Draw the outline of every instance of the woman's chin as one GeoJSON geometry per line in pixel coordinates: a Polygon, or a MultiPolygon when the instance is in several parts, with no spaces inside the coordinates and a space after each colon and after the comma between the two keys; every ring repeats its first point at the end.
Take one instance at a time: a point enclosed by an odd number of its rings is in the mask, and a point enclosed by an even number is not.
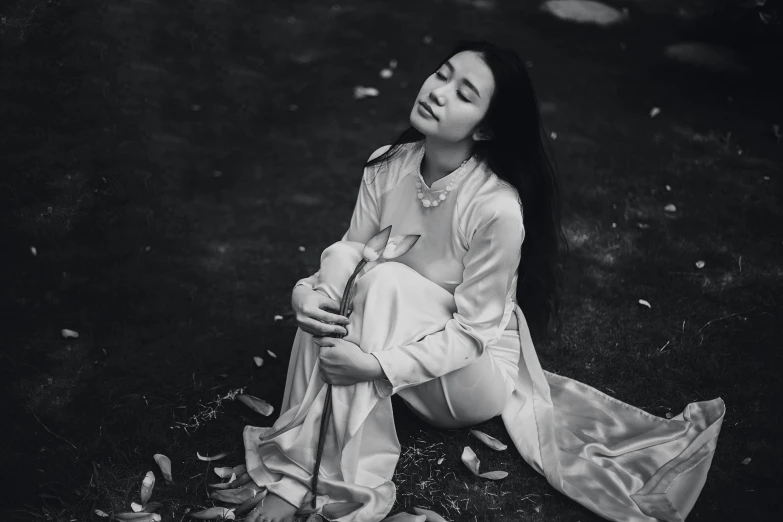
{"type": "Polygon", "coordinates": [[[427,124],[429,120],[424,120],[417,112],[416,108],[414,108],[411,113],[409,120],[411,126],[426,136],[428,136],[434,132],[430,125],[427,124]]]}

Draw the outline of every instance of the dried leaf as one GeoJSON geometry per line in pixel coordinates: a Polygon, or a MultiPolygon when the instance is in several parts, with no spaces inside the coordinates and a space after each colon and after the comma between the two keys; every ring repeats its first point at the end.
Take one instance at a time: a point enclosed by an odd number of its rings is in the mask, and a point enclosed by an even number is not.
{"type": "Polygon", "coordinates": [[[259,357],[253,357],[254,361],[257,367],[261,367],[262,366],[264,362],[263,358],[259,357]]]}
{"type": "Polygon", "coordinates": [[[219,460],[223,458],[228,454],[225,453],[221,453],[217,455],[211,456],[203,456],[199,453],[197,451],[197,456],[199,460],[204,461],[212,461],[219,460]]]}
{"type": "Polygon", "coordinates": [[[500,451],[506,450],[507,446],[498,440],[478,430],[472,429],[469,433],[491,448],[500,451]]]}
{"type": "Polygon", "coordinates": [[[340,518],[361,508],[364,504],[360,502],[337,502],[335,503],[331,503],[324,506],[322,512],[325,517],[329,519],[333,519],[340,518]]]}
{"type": "Polygon", "coordinates": [[[274,411],[274,407],[265,401],[254,396],[245,394],[241,394],[236,397],[241,401],[241,402],[253,410],[262,415],[267,416],[271,415],[274,411]]]}
{"type": "Polygon", "coordinates": [[[214,507],[195,513],[189,513],[189,516],[199,519],[208,520],[220,519],[227,520],[235,520],[234,508],[230,509],[221,507],[214,507]]]}
{"type": "Polygon", "coordinates": [[[439,514],[435,512],[430,510],[417,507],[412,508],[416,515],[425,515],[427,522],[449,522],[439,514]]]}
{"type": "Polygon", "coordinates": [[[277,357],[277,355],[273,352],[271,350],[267,350],[267,353],[272,357],[276,359],[277,357]]]}
{"type": "Polygon", "coordinates": [[[170,459],[166,456],[162,454],[155,454],[153,458],[160,468],[166,482],[172,485],[173,481],[171,470],[171,463],[170,459]]]}
{"type": "Polygon", "coordinates": [[[109,517],[109,515],[101,510],[97,509],[94,510],[94,511],[97,516],[104,517],[109,517]]]}
{"type": "Polygon", "coordinates": [[[639,299],[638,302],[641,305],[651,308],[651,306],[649,302],[643,299],[639,299]]]}
{"type": "Polygon", "coordinates": [[[145,477],[142,482],[140,493],[141,503],[142,506],[146,504],[150,497],[155,483],[155,477],[152,471],[148,471],[145,477]]]}
{"type": "Polygon", "coordinates": [[[75,331],[68,329],[61,329],[61,334],[63,338],[78,338],[79,334],[75,331]]]}

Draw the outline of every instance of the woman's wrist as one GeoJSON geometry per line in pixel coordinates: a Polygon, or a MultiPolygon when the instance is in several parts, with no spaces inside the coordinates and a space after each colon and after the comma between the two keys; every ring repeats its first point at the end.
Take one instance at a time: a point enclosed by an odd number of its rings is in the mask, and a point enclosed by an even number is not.
{"type": "Polygon", "coordinates": [[[386,377],[385,373],[380,363],[376,357],[371,354],[367,354],[366,361],[367,359],[368,373],[368,381],[371,381],[379,379],[385,379],[386,377]]]}

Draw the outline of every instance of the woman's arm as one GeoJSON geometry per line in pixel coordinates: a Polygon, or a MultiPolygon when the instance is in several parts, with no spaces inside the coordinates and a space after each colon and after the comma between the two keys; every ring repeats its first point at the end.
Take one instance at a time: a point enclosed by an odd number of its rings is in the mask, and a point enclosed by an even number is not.
{"type": "Polygon", "coordinates": [[[493,202],[493,206],[485,205],[484,215],[472,220],[476,223],[469,232],[469,249],[464,258],[463,282],[455,289],[454,295],[457,311],[446,324],[444,330],[428,335],[419,341],[372,353],[381,366],[388,380],[375,387],[382,396],[395,394],[403,389],[423,383],[469,365],[480,357],[487,346],[496,342],[502,333],[500,328],[514,275],[519,263],[524,232],[521,209],[515,199],[502,197],[493,202]]]}

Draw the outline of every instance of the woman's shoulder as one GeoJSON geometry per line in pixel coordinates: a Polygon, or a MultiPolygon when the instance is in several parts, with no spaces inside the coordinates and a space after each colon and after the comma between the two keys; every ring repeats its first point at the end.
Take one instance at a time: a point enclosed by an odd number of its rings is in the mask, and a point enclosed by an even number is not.
{"type": "Polygon", "coordinates": [[[463,198],[464,214],[476,224],[502,216],[509,219],[521,219],[522,215],[521,201],[517,189],[512,185],[499,177],[485,166],[481,167],[474,178],[474,182],[463,198]]]}
{"type": "MultiPolygon", "coordinates": [[[[390,157],[365,169],[364,181],[368,184],[375,183],[378,179],[382,179],[381,185],[387,190],[396,185],[398,181],[408,173],[412,161],[415,144],[406,143],[401,145],[397,151],[390,157]]],[[[369,156],[367,163],[379,157],[388,151],[392,147],[392,143],[378,148],[369,156]]]]}

